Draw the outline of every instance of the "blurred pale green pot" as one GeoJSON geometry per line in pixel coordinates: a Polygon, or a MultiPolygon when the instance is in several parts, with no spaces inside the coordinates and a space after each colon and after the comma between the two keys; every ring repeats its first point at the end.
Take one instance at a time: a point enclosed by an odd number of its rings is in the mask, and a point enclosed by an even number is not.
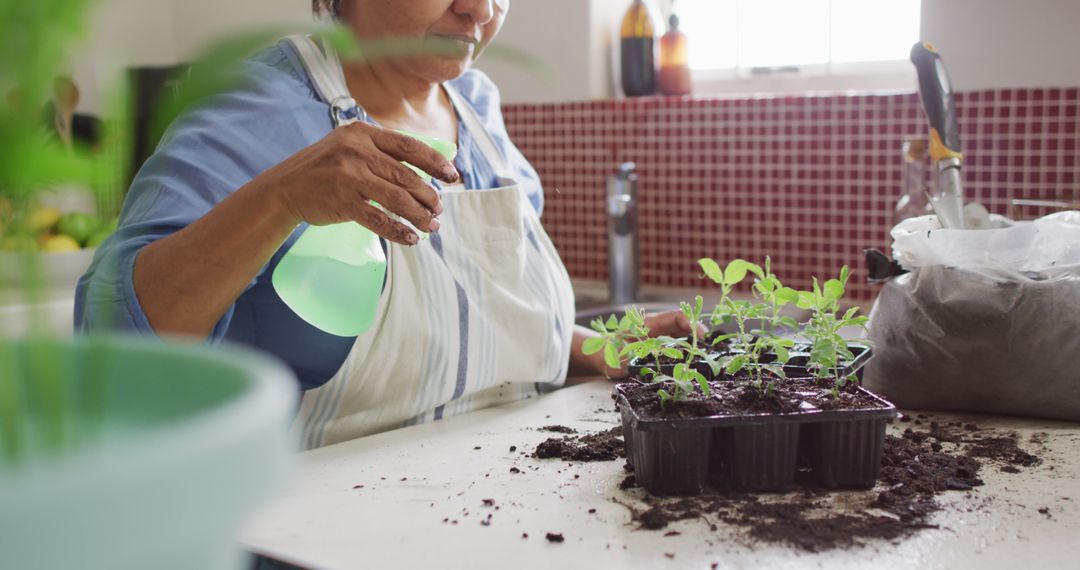
{"type": "MultiPolygon", "coordinates": [[[[245,561],[234,540],[249,515],[278,488],[289,469],[293,438],[288,434],[296,397],[295,379],[280,364],[246,351],[218,350],[125,339],[54,341],[55,362],[67,402],[92,411],[78,415],[63,431],[85,441],[61,453],[47,453],[34,444],[18,464],[0,458],[0,567],[13,569],[164,570],[182,569],[229,570],[243,568],[245,561]],[[89,394],[84,377],[90,367],[106,371],[100,392],[89,394]],[[97,397],[100,406],[88,405],[97,397]]],[[[31,385],[24,372],[21,423],[31,425],[29,414],[42,412],[26,395],[31,385]]],[[[25,341],[1,341],[0,349],[25,361],[29,344],[25,341]]],[[[34,429],[21,434],[32,441],[34,429]]]]}

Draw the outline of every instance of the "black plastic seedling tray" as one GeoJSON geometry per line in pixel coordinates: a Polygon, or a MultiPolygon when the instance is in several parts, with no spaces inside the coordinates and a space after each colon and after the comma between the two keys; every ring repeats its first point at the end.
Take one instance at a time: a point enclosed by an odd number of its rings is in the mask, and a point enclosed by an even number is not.
{"type": "Polygon", "coordinates": [[[886,424],[898,414],[894,405],[861,387],[856,389],[872,397],[879,405],[873,408],[853,410],[811,410],[779,414],[753,414],[672,419],[644,419],[631,408],[624,392],[626,385],[616,385],[615,398],[622,415],[627,454],[639,483],[653,495],[677,495],[700,494],[708,486],[746,491],[784,491],[793,485],[800,457],[805,457],[812,476],[822,487],[872,487],[879,474],[886,424]]]}

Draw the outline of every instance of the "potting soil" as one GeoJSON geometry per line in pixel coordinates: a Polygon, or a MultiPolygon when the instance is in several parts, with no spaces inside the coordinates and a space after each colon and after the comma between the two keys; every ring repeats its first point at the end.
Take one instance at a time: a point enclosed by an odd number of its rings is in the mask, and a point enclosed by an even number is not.
{"type": "MultiPolygon", "coordinates": [[[[937,499],[947,492],[969,491],[983,485],[978,473],[991,465],[1011,474],[1040,463],[1040,458],[1020,448],[1015,433],[984,430],[973,424],[931,422],[929,430],[907,428],[901,435],[886,435],[880,478],[874,492],[847,493],[813,488],[807,477],[797,492],[782,494],[748,494],[711,490],[706,494],[689,497],[652,497],[637,487],[633,475],[625,477],[618,486],[624,495],[611,498],[629,509],[632,521],[642,530],[664,530],[671,522],[690,519],[697,520],[715,532],[721,522],[741,529],[740,539],[748,548],[759,543],[780,543],[811,552],[862,546],[879,541],[892,541],[936,527],[932,516],[943,508],[937,499]]],[[[580,436],[549,439],[539,445],[532,457],[582,461],[611,460],[625,456],[620,427],[602,432],[580,436]]]]}

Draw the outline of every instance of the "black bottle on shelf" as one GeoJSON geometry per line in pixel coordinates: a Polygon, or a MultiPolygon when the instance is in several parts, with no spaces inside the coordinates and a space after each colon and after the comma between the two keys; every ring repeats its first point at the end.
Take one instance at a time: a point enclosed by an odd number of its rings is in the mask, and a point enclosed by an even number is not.
{"type": "Polygon", "coordinates": [[[658,46],[656,28],[653,15],[644,0],[634,0],[623,19],[620,33],[621,45],[621,81],[624,94],[629,97],[655,95],[658,89],[657,50],[658,46]]]}

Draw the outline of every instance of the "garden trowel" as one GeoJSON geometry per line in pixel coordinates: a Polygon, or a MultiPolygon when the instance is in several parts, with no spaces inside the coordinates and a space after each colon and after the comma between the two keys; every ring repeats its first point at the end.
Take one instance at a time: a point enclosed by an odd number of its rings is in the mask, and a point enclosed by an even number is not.
{"type": "Polygon", "coordinates": [[[930,129],[930,141],[929,152],[938,169],[938,183],[936,192],[930,196],[930,202],[944,229],[961,229],[965,228],[963,210],[963,194],[961,172],[963,157],[960,151],[960,141],[955,100],[943,62],[935,47],[929,42],[921,42],[914,45],[911,51],[911,61],[915,65],[918,75],[920,96],[930,129]]]}

